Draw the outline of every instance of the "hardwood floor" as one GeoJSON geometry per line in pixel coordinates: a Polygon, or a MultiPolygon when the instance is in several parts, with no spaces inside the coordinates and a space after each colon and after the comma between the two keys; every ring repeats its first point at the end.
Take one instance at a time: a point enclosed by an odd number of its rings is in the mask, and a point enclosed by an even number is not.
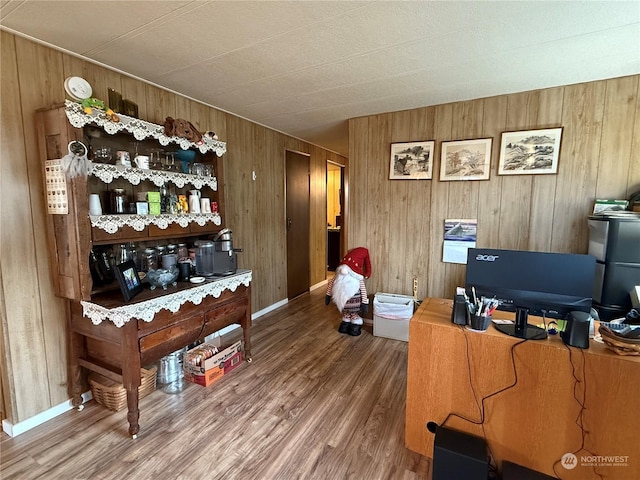
{"type": "Polygon", "coordinates": [[[126,411],[112,412],[90,400],[82,412],[70,411],[13,439],[2,433],[0,443],[0,479],[36,479],[214,479],[270,480],[283,479],[391,479],[431,479],[430,460],[404,448],[407,343],[372,336],[367,325],[359,338],[337,333],[340,316],[334,305],[324,306],[324,288],[319,288],[256,320],[253,329],[253,363],[245,364],[208,388],[189,383],[181,393],[171,394],[158,390],[140,401],[140,434],[135,441],[127,436],[126,411]]]}

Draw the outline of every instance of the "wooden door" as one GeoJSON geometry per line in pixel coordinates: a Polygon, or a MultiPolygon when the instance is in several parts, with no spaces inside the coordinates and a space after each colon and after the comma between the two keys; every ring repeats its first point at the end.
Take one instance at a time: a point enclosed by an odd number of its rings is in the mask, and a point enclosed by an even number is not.
{"type": "Polygon", "coordinates": [[[301,294],[309,291],[310,283],[310,254],[309,250],[310,220],[310,187],[309,156],[298,152],[286,151],[286,216],[287,246],[287,295],[290,300],[301,294]]]}
{"type": "Polygon", "coordinates": [[[326,187],[327,207],[327,224],[328,228],[327,241],[327,269],[334,272],[342,258],[343,246],[343,224],[344,212],[343,208],[344,202],[344,166],[328,160],[327,163],[326,187]]]}

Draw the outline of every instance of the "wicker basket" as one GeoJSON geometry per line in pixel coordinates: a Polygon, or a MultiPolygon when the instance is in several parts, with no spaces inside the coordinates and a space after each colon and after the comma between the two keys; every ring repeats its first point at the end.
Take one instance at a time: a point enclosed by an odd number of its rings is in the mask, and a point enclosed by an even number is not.
{"type": "MultiPolygon", "coordinates": [[[[88,378],[93,398],[101,405],[113,411],[118,411],[127,406],[127,399],[126,390],[123,385],[92,371],[88,378]]],[[[156,389],[156,377],[157,367],[141,368],[141,384],[138,388],[139,400],[152,392],[156,389]]]]}
{"type": "Polygon", "coordinates": [[[623,337],[617,335],[606,327],[601,325],[598,330],[602,337],[602,340],[609,349],[620,355],[640,355],[640,339],[626,339],[623,337]]]}

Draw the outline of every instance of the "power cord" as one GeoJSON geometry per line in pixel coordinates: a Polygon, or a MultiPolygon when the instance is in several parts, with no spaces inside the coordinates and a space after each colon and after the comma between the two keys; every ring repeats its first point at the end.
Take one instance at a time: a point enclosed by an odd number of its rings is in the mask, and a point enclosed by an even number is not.
{"type": "Polygon", "coordinates": [[[474,400],[478,408],[480,416],[480,420],[475,420],[454,412],[449,413],[441,425],[445,426],[448,421],[451,417],[456,417],[475,425],[479,425],[482,430],[484,439],[487,445],[489,452],[489,462],[490,478],[497,478],[498,471],[492,449],[486,437],[486,433],[484,424],[485,420],[485,401],[492,397],[504,392],[516,386],[518,382],[518,379],[514,352],[515,348],[528,340],[524,339],[512,345],[510,349],[510,354],[514,379],[513,383],[485,396],[479,402],[472,380],[471,362],[469,352],[469,341],[464,326],[459,326],[463,332],[465,343],[465,347],[468,371],[468,376],[471,389],[474,400]]]}
{"type": "MultiPolygon", "coordinates": [[[[576,425],[580,428],[581,434],[581,443],[580,448],[573,452],[570,452],[574,455],[582,451],[586,452],[591,456],[598,456],[593,452],[592,452],[585,447],[585,441],[587,432],[584,426],[584,414],[586,410],[586,406],[585,406],[587,386],[586,382],[585,365],[586,361],[583,349],[579,349],[582,357],[582,382],[576,374],[576,367],[573,361],[572,351],[567,345],[563,343],[569,354],[569,360],[572,370],[572,375],[574,379],[573,392],[574,399],[580,407],[579,412],[575,420],[576,425]],[[580,399],[578,396],[577,390],[579,384],[583,385],[580,399]]],[[[600,479],[605,480],[604,476],[596,471],[597,466],[593,466],[593,471],[600,479]]],[[[556,467],[562,460],[561,458],[554,463],[552,469],[557,477],[556,467]]]]}

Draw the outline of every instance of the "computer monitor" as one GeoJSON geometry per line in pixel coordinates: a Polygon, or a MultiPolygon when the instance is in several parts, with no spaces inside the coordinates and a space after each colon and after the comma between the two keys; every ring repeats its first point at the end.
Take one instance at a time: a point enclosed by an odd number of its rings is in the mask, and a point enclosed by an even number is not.
{"type": "Polygon", "coordinates": [[[545,330],[527,323],[528,314],[564,320],[570,311],[590,312],[596,263],[595,257],[588,255],[492,249],[468,249],[466,276],[466,291],[472,296],[472,286],[477,297],[496,298],[499,302],[498,310],[516,312],[515,324],[493,324],[500,332],[516,337],[530,339],[543,339],[547,336],[545,330]]]}

